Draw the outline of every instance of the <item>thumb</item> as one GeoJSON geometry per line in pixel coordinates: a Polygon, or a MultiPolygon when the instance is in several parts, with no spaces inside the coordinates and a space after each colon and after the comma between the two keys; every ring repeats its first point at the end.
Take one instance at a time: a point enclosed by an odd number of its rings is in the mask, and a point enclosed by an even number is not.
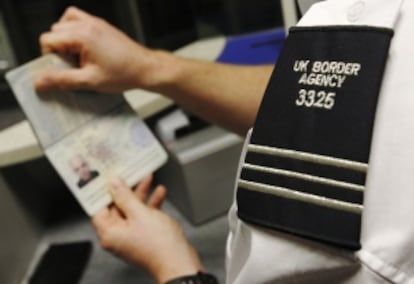
{"type": "Polygon", "coordinates": [[[61,69],[49,70],[44,72],[36,79],[34,84],[36,91],[43,92],[47,91],[60,90],[65,90],[84,89],[88,88],[91,83],[89,79],[92,76],[89,76],[90,72],[84,68],[74,68],[72,69],[61,69]]]}
{"type": "Polygon", "coordinates": [[[137,199],[131,189],[126,185],[124,181],[118,178],[116,178],[110,181],[110,187],[114,203],[118,209],[122,211],[123,214],[127,217],[135,215],[137,210],[139,210],[140,205],[142,205],[141,201],[137,199]]]}

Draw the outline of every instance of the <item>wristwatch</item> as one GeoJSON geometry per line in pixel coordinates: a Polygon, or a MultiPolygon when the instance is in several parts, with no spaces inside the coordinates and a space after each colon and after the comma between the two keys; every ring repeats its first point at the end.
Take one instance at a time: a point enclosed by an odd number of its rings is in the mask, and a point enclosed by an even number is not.
{"type": "Polygon", "coordinates": [[[217,278],[214,275],[202,272],[198,272],[197,274],[184,276],[172,279],[165,283],[166,284],[218,284],[217,278]]]}

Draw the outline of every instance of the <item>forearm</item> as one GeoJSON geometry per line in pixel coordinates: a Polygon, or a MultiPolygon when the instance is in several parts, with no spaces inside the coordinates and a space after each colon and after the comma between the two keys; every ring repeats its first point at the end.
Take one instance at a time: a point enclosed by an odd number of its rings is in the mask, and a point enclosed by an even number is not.
{"type": "Polygon", "coordinates": [[[43,53],[52,52],[75,54],[79,59],[79,66],[69,70],[51,70],[36,78],[35,86],[38,91],[87,89],[116,94],[132,88],[142,88],[160,93],[172,99],[184,108],[211,122],[241,134],[245,134],[248,128],[252,126],[264,91],[272,70],[272,66],[241,66],[220,64],[211,62],[186,59],[175,56],[171,53],[149,49],[139,44],[101,19],[92,16],[76,8],[70,8],[65,12],[60,21],[54,24],[50,31],[43,33],[40,40],[43,53]]]}
{"type": "Polygon", "coordinates": [[[271,65],[249,66],[233,65],[180,58],[164,52],[156,52],[159,60],[152,76],[146,77],[153,78],[147,81],[146,88],[164,95],[172,99],[185,109],[194,113],[206,120],[240,134],[244,135],[253,124],[265,89],[273,68],[271,65]]]}

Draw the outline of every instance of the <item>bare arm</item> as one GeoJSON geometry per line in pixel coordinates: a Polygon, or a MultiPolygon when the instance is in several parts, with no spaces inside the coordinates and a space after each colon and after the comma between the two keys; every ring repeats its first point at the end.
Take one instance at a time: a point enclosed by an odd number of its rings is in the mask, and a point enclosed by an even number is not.
{"type": "Polygon", "coordinates": [[[165,95],[177,102],[181,106],[211,122],[219,125],[237,133],[244,135],[253,124],[264,92],[271,73],[273,68],[272,66],[241,66],[200,61],[179,58],[166,54],[162,54],[167,58],[163,60],[166,65],[166,70],[170,70],[167,75],[165,81],[155,84],[148,88],[165,95]]]}
{"type": "Polygon", "coordinates": [[[272,66],[243,66],[229,65],[186,59],[175,56],[171,53],[149,49],[133,41],[124,34],[104,21],[75,8],[69,8],[58,23],[53,25],[51,30],[41,36],[41,44],[43,52],[66,52],[75,54],[80,57],[80,67],[73,70],[49,72],[38,79],[35,86],[40,90],[53,89],[75,89],[84,88],[97,90],[110,93],[119,93],[132,88],[141,88],[158,92],[174,100],[186,109],[213,123],[217,124],[240,134],[244,134],[253,123],[264,91],[272,70],[272,66]]]}

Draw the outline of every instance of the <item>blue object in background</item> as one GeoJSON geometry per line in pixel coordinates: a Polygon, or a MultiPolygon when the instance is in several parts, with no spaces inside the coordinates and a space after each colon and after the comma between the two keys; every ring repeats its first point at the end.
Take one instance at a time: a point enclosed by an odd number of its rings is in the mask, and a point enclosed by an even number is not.
{"type": "Polygon", "coordinates": [[[226,44],[222,52],[216,61],[222,63],[245,64],[251,65],[258,64],[274,64],[279,56],[285,40],[286,34],[285,30],[281,28],[269,30],[249,34],[230,37],[226,38],[226,44]]]}

